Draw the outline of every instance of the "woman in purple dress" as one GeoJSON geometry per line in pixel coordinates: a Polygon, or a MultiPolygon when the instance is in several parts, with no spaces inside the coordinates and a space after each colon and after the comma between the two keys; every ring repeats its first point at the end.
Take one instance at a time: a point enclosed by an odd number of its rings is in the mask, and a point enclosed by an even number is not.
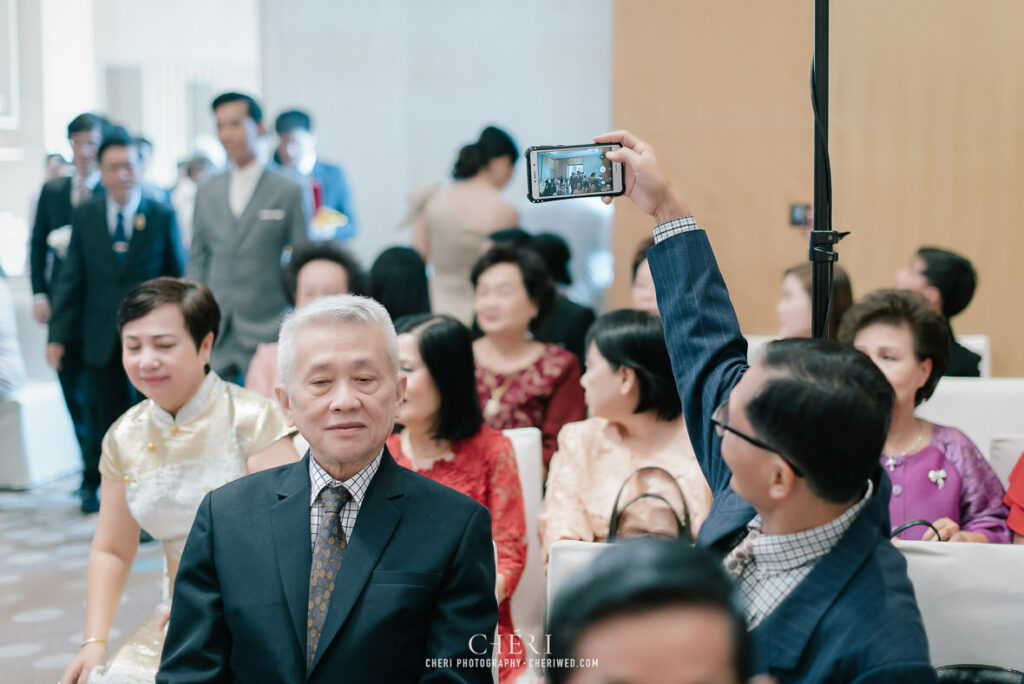
{"type": "MultiPolygon", "coordinates": [[[[957,428],[933,424],[914,415],[915,407],[931,396],[948,363],[951,337],[948,326],[940,314],[929,310],[923,296],[904,290],[878,290],[853,306],[844,317],[838,333],[838,341],[855,346],[872,358],[888,379],[896,394],[890,427],[881,462],[891,480],[890,519],[893,530],[908,521],[920,519],[932,523],[942,540],[1007,544],[1011,537],[1006,521],[1008,509],[1002,502],[1004,490],[997,476],[974,443],[957,428]]],[[[926,526],[911,527],[898,535],[903,539],[934,541],[936,533],[926,526]]]]}

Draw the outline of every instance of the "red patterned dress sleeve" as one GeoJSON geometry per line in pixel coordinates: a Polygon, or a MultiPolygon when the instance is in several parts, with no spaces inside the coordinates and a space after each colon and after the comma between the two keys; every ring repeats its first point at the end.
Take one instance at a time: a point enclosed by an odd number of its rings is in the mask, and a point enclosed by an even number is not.
{"type": "Polygon", "coordinates": [[[498,572],[505,577],[507,595],[511,596],[518,583],[525,565],[527,548],[525,510],[517,464],[511,442],[502,433],[485,427],[480,435],[485,439],[484,447],[491,457],[487,459],[480,459],[481,463],[490,461],[492,465],[488,483],[488,498],[487,505],[492,517],[492,535],[497,548],[498,560],[498,572]]]}

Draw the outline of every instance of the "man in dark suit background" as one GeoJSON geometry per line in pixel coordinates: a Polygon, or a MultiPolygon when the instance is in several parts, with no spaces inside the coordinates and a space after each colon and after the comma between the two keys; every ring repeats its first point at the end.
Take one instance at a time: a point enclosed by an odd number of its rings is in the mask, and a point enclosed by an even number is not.
{"type": "MultiPolygon", "coordinates": [[[[59,278],[69,242],[71,218],[74,207],[103,192],[96,160],[96,153],[102,140],[105,121],[95,114],[83,113],[73,119],[66,128],[73,153],[73,175],[57,177],[45,183],[40,192],[30,241],[29,258],[31,284],[34,297],[33,316],[39,324],[49,324],[52,313],[52,289],[59,278]]],[[[89,441],[85,404],[81,343],[80,337],[72,337],[67,340],[58,377],[69,413],[72,419],[81,451],[85,453],[89,441]]],[[[86,507],[91,509],[91,500],[86,507]]]]}
{"type": "Polygon", "coordinates": [[[137,146],[123,129],[113,129],[103,141],[97,154],[105,194],[78,206],[71,219],[71,240],[59,279],[54,286],[53,311],[47,348],[47,359],[54,368],[61,368],[70,340],[81,339],[87,401],[88,441],[83,451],[84,467],[82,503],[83,513],[98,510],[97,490],[100,480],[98,469],[101,441],[107,429],[133,402],[134,395],[122,366],[121,349],[116,326],[116,310],[128,292],[141,282],[160,276],[181,276],[184,259],[173,211],[165,205],[143,196],[135,170],[137,159],[137,146]]]}
{"type": "Polygon", "coordinates": [[[626,193],[640,209],[656,218],[655,245],[648,253],[669,350],[691,442],[715,498],[697,541],[726,553],[725,567],[739,582],[755,647],[755,672],[772,674],[780,682],[934,682],[926,638],[903,557],[889,542],[888,502],[892,485],[878,464],[893,404],[893,390],[869,358],[854,349],[818,340],[782,340],[767,345],[764,358],[748,366],[746,346],[708,239],[660,169],[651,148],[625,130],[595,138],[598,143],[622,142],[623,149],[608,154],[609,160],[625,163],[626,193]]]}
{"type": "Polygon", "coordinates": [[[319,299],[290,314],[281,328],[278,359],[284,387],[278,388],[278,399],[311,448],[302,461],[243,478],[209,493],[201,504],[183,554],[176,580],[170,621],[157,682],[344,682],[356,684],[411,682],[492,682],[487,659],[497,620],[494,555],[488,510],[461,494],[394,463],[385,446],[405,395],[405,378],[398,379],[397,339],[387,311],[374,300],[348,294],[319,299]]]}
{"type": "MultiPolygon", "coordinates": [[[[950,319],[960,314],[972,301],[978,279],[973,265],[967,258],[952,251],[933,247],[920,247],[910,264],[895,275],[896,287],[919,292],[924,295],[930,307],[944,316],[949,324],[950,319]]],[[[944,376],[979,377],[981,357],[956,341],[950,324],[951,342],[950,361],[944,376]]]]}
{"type": "Polygon", "coordinates": [[[279,144],[274,158],[283,166],[297,173],[309,183],[313,199],[312,203],[314,215],[314,238],[321,239],[349,240],[355,235],[357,227],[352,198],[346,177],[341,167],[321,160],[316,151],[316,141],[312,132],[310,115],[297,109],[280,113],[275,122],[275,130],[279,137],[279,144]],[[334,231],[327,235],[317,231],[316,215],[321,207],[336,211],[345,216],[345,221],[334,225],[334,231]]]}

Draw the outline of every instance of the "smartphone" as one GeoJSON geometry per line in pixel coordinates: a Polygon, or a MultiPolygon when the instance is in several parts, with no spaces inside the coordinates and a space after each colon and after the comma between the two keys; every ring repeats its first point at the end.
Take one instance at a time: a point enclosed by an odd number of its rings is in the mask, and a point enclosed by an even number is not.
{"type": "Polygon", "coordinates": [[[609,196],[621,195],[624,191],[623,165],[618,162],[610,162],[606,156],[607,152],[621,148],[619,143],[601,145],[591,144],[560,146],[534,146],[526,150],[528,181],[528,199],[533,202],[541,202],[582,197],[609,196]]]}

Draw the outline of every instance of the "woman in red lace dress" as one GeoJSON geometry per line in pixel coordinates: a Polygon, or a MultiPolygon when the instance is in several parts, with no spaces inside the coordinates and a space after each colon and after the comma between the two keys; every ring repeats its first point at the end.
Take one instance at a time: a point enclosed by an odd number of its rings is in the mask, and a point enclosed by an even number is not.
{"type": "Polygon", "coordinates": [[[580,367],[575,355],[553,344],[534,341],[531,336],[550,309],[554,295],[554,285],[542,258],[531,250],[498,244],[486,252],[475,264],[470,278],[475,292],[474,306],[478,324],[484,334],[473,343],[476,371],[477,390],[485,424],[496,429],[537,426],[541,430],[543,459],[546,468],[557,446],[557,435],[564,424],[584,420],[586,411],[580,381],[580,367]]]}
{"type": "Polygon", "coordinates": [[[492,518],[492,533],[498,557],[496,591],[499,603],[498,635],[501,641],[500,652],[496,649],[501,684],[514,681],[527,665],[520,655],[524,653],[524,646],[513,632],[509,600],[525,567],[527,545],[524,506],[517,466],[511,443],[502,433],[483,425],[475,388],[471,334],[465,326],[451,316],[426,314],[401,318],[397,324],[400,373],[408,382],[399,418],[403,431],[390,437],[386,445],[397,463],[465,494],[488,508],[492,518]]]}

